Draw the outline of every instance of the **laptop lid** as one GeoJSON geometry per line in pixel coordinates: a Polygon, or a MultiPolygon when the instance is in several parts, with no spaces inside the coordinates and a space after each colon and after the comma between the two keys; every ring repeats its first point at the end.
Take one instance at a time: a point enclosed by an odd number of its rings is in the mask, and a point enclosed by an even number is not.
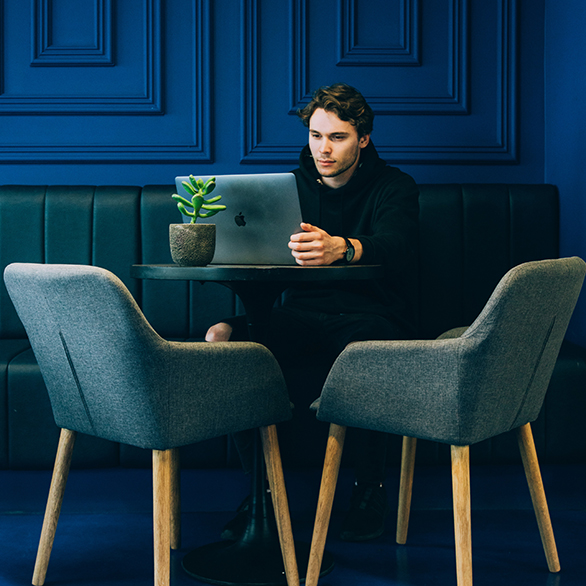
{"type": "MultiPolygon", "coordinates": [[[[207,219],[198,219],[199,222],[216,224],[216,248],[212,264],[296,264],[288,246],[290,235],[300,231],[301,215],[295,176],[291,173],[268,173],[264,174],[216,175],[216,188],[209,198],[220,194],[223,198],[217,203],[226,205],[227,209],[207,219]]],[[[182,185],[182,181],[189,181],[188,176],[177,176],[176,181],[177,193],[191,200],[182,185]]],[[[205,181],[211,176],[200,176],[205,181]]],[[[189,222],[190,218],[184,217],[184,222],[189,222]]]]}

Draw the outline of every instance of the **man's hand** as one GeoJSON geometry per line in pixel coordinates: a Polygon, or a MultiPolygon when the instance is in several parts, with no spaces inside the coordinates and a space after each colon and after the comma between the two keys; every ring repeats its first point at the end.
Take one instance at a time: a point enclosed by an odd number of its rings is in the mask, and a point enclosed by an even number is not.
{"type": "MultiPolygon", "coordinates": [[[[294,234],[290,238],[289,246],[298,265],[329,265],[336,261],[341,259],[346,249],[346,243],[343,237],[335,236],[331,236],[323,230],[310,224],[302,223],[300,225],[303,232],[294,234]]],[[[353,240],[353,243],[359,241],[353,240]]]]}

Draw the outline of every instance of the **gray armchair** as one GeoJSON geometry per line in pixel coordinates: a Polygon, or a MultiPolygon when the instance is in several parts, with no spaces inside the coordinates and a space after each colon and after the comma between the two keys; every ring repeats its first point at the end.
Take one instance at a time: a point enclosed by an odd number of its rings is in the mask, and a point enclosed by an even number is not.
{"type": "Polygon", "coordinates": [[[459,586],[470,586],[472,582],[469,472],[469,445],[515,429],[550,572],[558,572],[560,567],[530,425],[539,414],[556,359],[584,279],[586,263],[577,257],[526,263],[513,268],[501,280],[479,316],[470,327],[451,331],[432,341],[370,341],[350,344],[341,354],[333,366],[316,405],[318,419],[331,422],[306,584],[316,585],[328,527],[345,434],[347,426],[370,429],[404,436],[397,527],[397,543],[406,542],[417,437],[451,445],[457,580],[459,586]]]}
{"type": "Polygon", "coordinates": [[[4,277],[10,296],[25,327],[47,387],[56,424],[62,429],[32,583],[41,586],[44,582],[77,432],[153,450],[153,479],[155,584],[168,586],[170,577],[170,549],[179,547],[180,521],[178,447],[246,429],[260,428],[286,572],[290,585],[299,582],[275,424],[291,418],[291,408],[281,371],[272,354],[263,346],[253,343],[186,343],[165,341],[153,330],[126,288],[116,276],[100,267],[75,265],[12,264],[6,268],[4,277]]]}

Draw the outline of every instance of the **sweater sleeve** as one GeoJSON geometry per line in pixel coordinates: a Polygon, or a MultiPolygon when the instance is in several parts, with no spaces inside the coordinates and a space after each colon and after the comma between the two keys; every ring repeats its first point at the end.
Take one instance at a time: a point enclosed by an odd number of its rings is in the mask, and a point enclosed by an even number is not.
{"type": "Polygon", "coordinates": [[[408,174],[400,173],[397,177],[390,181],[388,175],[382,178],[373,190],[373,196],[368,209],[363,217],[368,217],[369,221],[356,227],[365,231],[354,236],[361,241],[363,248],[363,253],[360,264],[384,264],[390,273],[401,273],[417,261],[418,227],[419,206],[418,202],[419,190],[414,180],[408,174]]]}

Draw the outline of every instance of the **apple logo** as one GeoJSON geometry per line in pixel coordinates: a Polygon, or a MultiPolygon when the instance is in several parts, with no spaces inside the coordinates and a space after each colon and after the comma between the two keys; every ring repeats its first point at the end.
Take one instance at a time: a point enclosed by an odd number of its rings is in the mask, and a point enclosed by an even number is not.
{"type": "Polygon", "coordinates": [[[238,215],[236,215],[234,219],[236,224],[240,227],[242,227],[246,225],[246,222],[244,218],[244,216],[241,211],[238,215]]]}

